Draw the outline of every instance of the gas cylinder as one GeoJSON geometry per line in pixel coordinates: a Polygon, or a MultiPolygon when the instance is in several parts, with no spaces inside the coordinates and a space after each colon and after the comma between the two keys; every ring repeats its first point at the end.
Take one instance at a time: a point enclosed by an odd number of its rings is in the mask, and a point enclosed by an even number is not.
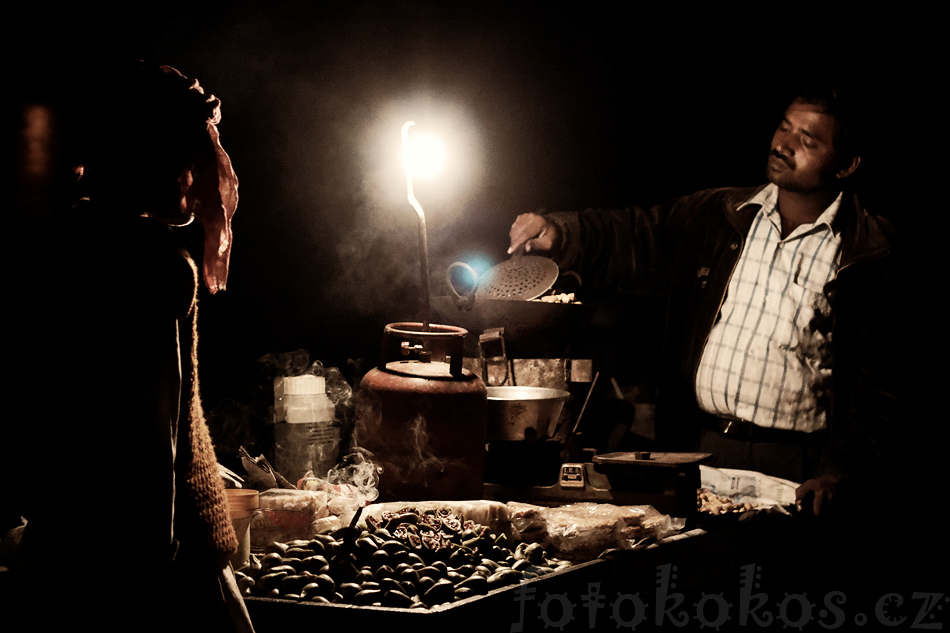
{"type": "Polygon", "coordinates": [[[361,379],[357,396],[355,438],[358,445],[372,453],[374,461],[380,466],[379,501],[460,500],[483,498],[487,409],[487,388],[481,377],[462,367],[465,329],[453,326],[402,322],[384,326],[381,362],[361,379]]]}

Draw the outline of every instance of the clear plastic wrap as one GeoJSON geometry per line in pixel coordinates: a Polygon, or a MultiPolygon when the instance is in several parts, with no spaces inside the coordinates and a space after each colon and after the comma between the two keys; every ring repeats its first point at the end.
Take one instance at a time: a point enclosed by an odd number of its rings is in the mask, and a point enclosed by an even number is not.
{"type": "Polygon", "coordinates": [[[426,501],[404,502],[389,502],[372,504],[365,507],[361,515],[360,526],[365,527],[367,520],[372,519],[379,521],[384,521],[384,513],[398,513],[404,509],[411,508],[423,513],[442,509],[446,509],[465,520],[469,520],[486,527],[493,533],[511,535],[508,507],[502,502],[482,500],[472,500],[470,501],[426,501]]]}
{"type": "Polygon", "coordinates": [[[250,528],[252,547],[259,548],[275,541],[285,542],[290,540],[311,538],[314,533],[314,523],[329,516],[329,510],[327,506],[328,496],[322,492],[274,488],[261,492],[259,498],[259,508],[252,514],[250,528]]]}
{"type": "Polygon", "coordinates": [[[661,539],[683,529],[684,521],[661,513],[651,506],[619,506],[608,504],[584,502],[552,508],[512,502],[508,504],[513,537],[519,540],[541,543],[558,557],[576,561],[595,559],[609,549],[632,549],[638,544],[648,539],[661,539]]]}
{"type": "Polygon", "coordinates": [[[274,541],[286,542],[291,540],[308,539],[318,534],[327,533],[348,525],[364,502],[360,496],[347,486],[337,485],[312,490],[272,489],[260,493],[260,508],[251,516],[251,546],[256,548],[263,547],[274,541]]]}

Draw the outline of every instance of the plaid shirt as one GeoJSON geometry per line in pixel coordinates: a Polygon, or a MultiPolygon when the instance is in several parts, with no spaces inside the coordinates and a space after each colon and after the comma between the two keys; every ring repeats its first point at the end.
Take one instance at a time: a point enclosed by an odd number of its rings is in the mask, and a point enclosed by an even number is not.
{"type": "Polygon", "coordinates": [[[828,315],[830,307],[822,291],[824,285],[836,277],[840,259],[840,237],[831,227],[841,201],[840,195],[813,224],[801,225],[782,240],[777,187],[770,185],[744,204],[760,206],[733,274],[717,321],[708,338],[696,377],[696,392],[700,406],[709,413],[742,419],[761,426],[810,432],[825,429],[827,412],[820,394],[828,392],[831,374],[831,359],[821,352],[829,347],[827,336],[812,332],[808,325],[817,311],[828,315]]]}

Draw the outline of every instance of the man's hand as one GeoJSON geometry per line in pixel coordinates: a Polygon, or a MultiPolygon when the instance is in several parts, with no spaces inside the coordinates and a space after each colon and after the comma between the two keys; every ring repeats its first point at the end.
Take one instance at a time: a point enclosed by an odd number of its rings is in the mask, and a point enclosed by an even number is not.
{"type": "Polygon", "coordinates": [[[523,243],[525,252],[548,252],[554,247],[557,236],[557,231],[554,225],[546,220],[543,216],[533,213],[526,213],[518,216],[509,231],[510,243],[508,254],[513,254],[523,243]]]}
{"type": "Polygon", "coordinates": [[[826,475],[807,480],[796,489],[796,501],[800,504],[811,500],[813,516],[819,516],[823,507],[830,506],[833,502],[835,487],[838,480],[826,475]]]}

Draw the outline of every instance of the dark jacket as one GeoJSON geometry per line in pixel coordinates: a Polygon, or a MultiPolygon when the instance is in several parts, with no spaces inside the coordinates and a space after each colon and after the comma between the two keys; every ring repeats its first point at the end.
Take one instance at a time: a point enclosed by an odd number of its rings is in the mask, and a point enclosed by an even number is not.
{"type": "MultiPolygon", "coordinates": [[[[560,228],[561,240],[555,252],[562,268],[579,272],[586,285],[617,292],[657,297],[665,303],[665,324],[658,382],[657,445],[668,450],[694,450],[704,418],[696,403],[694,380],[704,345],[720,311],[732,275],[758,206],[740,208],[758,189],[724,188],[702,191],[650,209],[596,210],[547,216],[560,228]]],[[[833,370],[831,393],[827,394],[830,436],[822,469],[841,476],[874,473],[884,456],[900,448],[894,442],[899,406],[896,355],[901,352],[895,336],[900,302],[893,297],[902,290],[897,275],[894,234],[889,223],[862,210],[855,196],[846,196],[835,221],[842,238],[841,266],[837,278],[823,288],[833,311],[829,318],[816,317],[811,326],[831,335],[833,370]]]]}

